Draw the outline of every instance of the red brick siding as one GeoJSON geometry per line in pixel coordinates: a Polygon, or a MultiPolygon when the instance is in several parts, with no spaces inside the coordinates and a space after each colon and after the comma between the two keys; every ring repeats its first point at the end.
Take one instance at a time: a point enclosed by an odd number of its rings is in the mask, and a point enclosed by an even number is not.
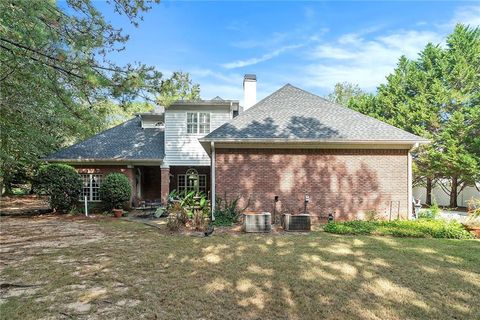
{"type": "Polygon", "coordinates": [[[135,174],[134,169],[119,165],[116,166],[112,165],[105,166],[95,165],[97,166],[91,165],[73,165],[79,173],[92,173],[106,175],[113,172],[122,173],[126,175],[129,179],[130,183],[132,187],[132,200],[135,204],[137,202],[136,195],[136,191],[135,174]]]}
{"type": "Polygon", "coordinates": [[[161,168],[161,194],[161,198],[163,203],[167,203],[170,190],[170,169],[168,168],[161,168]]]}
{"type": "Polygon", "coordinates": [[[251,210],[273,211],[274,197],[279,195],[279,201],[276,206],[277,212],[288,212],[299,213],[303,211],[303,202],[305,191],[310,197],[309,212],[318,218],[325,217],[330,213],[334,213],[336,218],[342,220],[361,219],[365,211],[374,210],[387,219],[392,211],[392,217],[396,219],[399,212],[401,218],[407,218],[408,188],[408,150],[338,150],[318,149],[314,150],[242,149],[216,149],[216,181],[217,195],[222,198],[241,197],[239,205],[251,210]]]}

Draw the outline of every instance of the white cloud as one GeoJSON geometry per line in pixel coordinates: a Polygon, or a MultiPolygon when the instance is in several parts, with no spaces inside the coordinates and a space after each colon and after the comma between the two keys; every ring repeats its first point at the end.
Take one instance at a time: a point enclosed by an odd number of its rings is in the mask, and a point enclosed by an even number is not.
{"type": "Polygon", "coordinates": [[[271,59],[278,56],[283,53],[289,50],[292,50],[304,46],[300,44],[296,45],[291,45],[285,46],[265,54],[259,57],[256,57],[244,60],[238,60],[220,65],[224,68],[229,69],[239,68],[257,64],[271,59]]]}
{"type": "Polygon", "coordinates": [[[375,37],[370,40],[365,40],[358,34],[353,33],[340,36],[335,41],[318,45],[313,48],[308,58],[315,61],[308,64],[304,69],[304,83],[309,86],[330,89],[338,82],[346,81],[359,84],[364,89],[371,90],[384,81],[386,76],[392,72],[401,55],[405,55],[410,58],[415,58],[428,42],[438,43],[442,41],[442,36],[435,32],[429,31],[403,30],[397,32],[375,37]]]}
{"type": "Polygon", "coordinates": [[[471,6],[461,7],[456,10],[453,17],[450,21],[449,26],[451,27],[455,25],[456,23],[460,23],[472,26],[473,27],[480,26],[480,5],[475,5],[477,6],[471,6]]]}

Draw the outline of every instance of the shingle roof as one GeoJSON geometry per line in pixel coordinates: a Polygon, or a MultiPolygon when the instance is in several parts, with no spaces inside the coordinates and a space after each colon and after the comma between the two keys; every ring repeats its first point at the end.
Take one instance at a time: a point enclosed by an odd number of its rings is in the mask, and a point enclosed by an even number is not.
{"type": "Polygon", "coordinates": [[[345,107],[328,101],[320,97],[288,84],[287,84],[235,118],[215,130],[200,141],[267,140],[273,139],[282,140],[287,140],[292,142],[309,140],[346,142],[351,141],[408,141],[414,142],[427,140],[420,137],[345,107]]]}
{"type": "Polygon", "coordinates": [[[45,160],[57,160],[63,161],[72,160],[162,160],[164,157],[164,133],[163,128],[141,128],[141,117],[136,117],[121,124],[98,134],[88,139],[66,148],[50,155],[45,160]]]}

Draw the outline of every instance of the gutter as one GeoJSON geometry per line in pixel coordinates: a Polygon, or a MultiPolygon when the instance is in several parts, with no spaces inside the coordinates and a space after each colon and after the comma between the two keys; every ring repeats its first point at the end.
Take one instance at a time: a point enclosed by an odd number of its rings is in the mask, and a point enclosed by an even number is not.
{"type": "Polygon", "coordinates": [[[202,142],[209,143],[207,142],[228,143],[294,143],[318,143],[353,144],[357,143],[360,144],[423,144],[430,143],[430,140],[424,139],[426,140],[351,140],[337,139],[339,140],[331,139],[300,139],[284,138],[262,139],[253,138],[231,139],[200,138],[198,142],[202,142]]]}
{"type": "Polygon", "coordinates": [[[44,159],[44,161],[49,162],[54,162],[75,163],[120,163],[124,162],[133,163],[154,163],[158,164],[163,162],[163,159],[93,159],[95,158],[90,159],[84,158],[86,159],[79,158],[81,159],[44,159]]]}

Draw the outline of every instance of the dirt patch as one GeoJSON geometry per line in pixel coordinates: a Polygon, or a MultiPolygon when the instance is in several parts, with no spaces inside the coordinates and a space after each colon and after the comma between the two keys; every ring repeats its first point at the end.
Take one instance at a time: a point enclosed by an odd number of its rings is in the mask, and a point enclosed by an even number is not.
{"type": "Polygon", "coordinates": [[[37,215],[51,212],[48,202],[46,197],[44,197],[33,195],[28,195],[26,196],[2,196],[0,200],[0,215],[5,216],[37,215]]]}
{"type": "MultiPolygon", "coordinates": [[[[94,242],[102,238],[103,235],[100,228],[88,223],[87,219],[79,217],[42,216],[40,217],[19,218],[7,217],[0,217],[0,241],[1,243],[0,254],[2,258],[0,261],[0,272],[5,267],[15,265],[29,260],[37,256],[57,251],[62,248],[94,242]]],[[[57,258],[58,263],[67,264],[74,261],[62,260],[65,258],[61,256],[57,258]]]]}

